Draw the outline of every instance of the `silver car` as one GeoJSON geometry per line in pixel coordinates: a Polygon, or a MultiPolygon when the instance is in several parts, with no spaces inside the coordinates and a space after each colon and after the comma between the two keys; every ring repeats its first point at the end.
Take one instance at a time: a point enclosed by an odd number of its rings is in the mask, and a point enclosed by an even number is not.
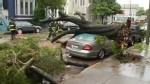
{"type": "Polygon", "coordinates": [[[66,45],[66,49],[67,53],[68,53],[72,56],[74,56],[86,58],[97,58],[95,57],[99,58],[103,58],[104,56],[112,51],[111,48],[112,50],[112,43],[113,43],[111,39],[110,41],[107,37],[103,37],[104,39],[104,43],[102,44],[98,44],[96,41],[96,36],[95,34],[91,34],[83,33],[84,34],[80,34],[69,40],[66,45]]]}

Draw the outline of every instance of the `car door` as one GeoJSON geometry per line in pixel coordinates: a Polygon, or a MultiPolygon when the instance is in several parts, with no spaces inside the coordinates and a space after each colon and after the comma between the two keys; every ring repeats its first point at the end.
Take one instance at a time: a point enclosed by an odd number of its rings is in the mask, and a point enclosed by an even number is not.
{"type": "Polygon", "coordinates": [[[23,30],[27,32],[30,32],[34,30],[33,26],[31,26],[33,25],[27,22],[23,22],[22,25],[23,30]]]}
{"type": "Polygon", "coordinates": [[[0,31],[6,32],[7,30],[8,32],[8,24],[3,20],[5,19],[0,18],[0,31]]]}

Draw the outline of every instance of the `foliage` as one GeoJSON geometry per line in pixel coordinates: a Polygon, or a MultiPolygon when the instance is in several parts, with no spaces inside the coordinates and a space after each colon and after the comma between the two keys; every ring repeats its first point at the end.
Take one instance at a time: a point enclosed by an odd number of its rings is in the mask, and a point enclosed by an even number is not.
{"type": "Polygon", "coordinates": [[[102,24],[103,22],[104,17],[112,15],[114,15],[121,12],[121,6],[113,0],[108,1],[102,0],[94,0],[92,3],[92,15],[98,17],[96,16],[100,16],[102,20],[102,24]]]}
{"type": "Polygon", "coordinates": [[[96,38],[96,42],[101,45],[105,43],[105,38],[103,36],[97,35],[96,38]]]}
{"type": "Polygon", "coordinates": [[[98,24],[101,24],[101,21],[100,20],[96,20],[97,25],[98,24]]]}
{"type": "Polygon", "coordinates": [[[66,1],[67,0],[37,0],[38,5],[41,7],[45,8],[49,10],[50,8],[52,11],[52,17],[53,15],[55,10],[58,10],[56,9],[62,10],[64,8],[66,1]]]}
{"type": "Polygon", "coordinates": [[[55,48],[51,49],[47,48],[42,48],[40,52],[41,56],[38,57],[34,64],[36,65],[34,66],[36,66],[43,70],[52,76],[55,76],[60,74],[60,72],[64,70],[64,63],[60,60],[60,56],[61,52],[60,53],[60,48],[55,48]],[[42,66],[43,65],[45,66],[42,66]]]}
{"type": "Polygon", "coordinates": [[[146,14],[147,16],[150,15],[149,10],[148,8],[146,11],[146,14]]]}
{"type": "Polygon", "coordinates": [[[34,9],[34,13],[33,22],[35,24],[39,25],[39,20],[42,19],[46,18],[45,17],[45,12],[44,8],[38,7],[34,9]],[[38,23],[38,24],[37,24],[37,23],[38,23]]]}
{"type": "Polygon", "coordinates": [[[141,8],[137,11],[136,15],[137,13],[137,16],[146,15],[146,11],[142,8],[141,8]]]}
{"type": "Polygon", "coordinates": [[[116,59],[121,60],[124,58],[123,51],[125,50],[123,49],[118,48],[116,43],[114,43],[116,42],[112,43],[112,49],[111,49],[113,53],[114,54],[116,59]]]}
{"type": "Polygon", "coordinates": [[[63,9],[63,8],[65,4],[66,0],[43,0],[45,1],[41,0],[37,0],[38,5],[42,7],[46,8],[49,7],[47,8],[53,10],[56,9],[63,9]]]}
{"type": "Polygon", "coordinates": [[[136,44],[134,44],[133,48],[135,49],[139,49],[137,50],[141,51],[145,50],[149,47],[147,45],[140,43],[136,44]]]}
{"type": "MultiPolygon", "coordinates": [[[[42,48],[38,46],[39,39],[34,39],[31,37],[27,37],[29,38],[25,40],[21,39],[17,39],[13,41],[11,42],[13,43],[4,43],[0,44],[0,72],[0,80],[2,84],[32,84],[30,83],[36,80],[29,80],[27,76],[26,76],[24,72],[22,72],[19,70],[30,58],[34,57],[36,58],[34,64],[32,64],[53,76],[58,76],[64,69],[64,64],[60,59],[60,48],[58,47],[53,48],[53,47],[49,49],[50,48],[42,48]]],[[[33,84],[35,84],[34,82],[33,84]]]]}
{"type": "MultiPolygon", "coordinates": [[[[127,53],[129,52],[124,53],[125,48],[123,49],[118,48],[116,44],[117,43],[113,43],[112,47],[112,51],[115,57],[115,59],[119,60],[121,63],[128,63],[133,62],[137,62],[141,61],[142,57],[139,55],[138,55],[131,53],[127,53]]],[[[137,49],[141,51],[145,49],[146,47],[146,45],[142,45],[140,42],[140,44],[136,44],[132,47],[135,49],[137,49]]]]}

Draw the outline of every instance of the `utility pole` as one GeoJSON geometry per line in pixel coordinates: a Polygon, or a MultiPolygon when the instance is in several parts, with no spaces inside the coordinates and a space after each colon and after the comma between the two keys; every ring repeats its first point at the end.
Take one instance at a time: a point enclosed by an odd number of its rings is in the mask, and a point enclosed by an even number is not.
{"type": "Polygon", "coordinates": [[[150,0],[149,0],[149,4],[148,15],[147,20],[148,18],[148,22],[146,34],[146,44],[149,45],[149,41],[150,31],[150,0]]]}
{"type": "Polygon", "coordinates": [[[129,15],[131,19],[131,0],[130,1],[130,5],[129,3],[130,7],[130,11],[129,15]]]}

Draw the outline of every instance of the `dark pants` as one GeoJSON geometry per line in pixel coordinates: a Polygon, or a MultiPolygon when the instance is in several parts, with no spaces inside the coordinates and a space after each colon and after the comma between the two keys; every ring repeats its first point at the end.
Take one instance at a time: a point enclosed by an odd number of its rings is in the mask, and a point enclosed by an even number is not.
{"type": "Polygon", "coordinates": [[[11,30],[11,39],[14,40],[16,33],[17,35],[17,30],[11,30]]]}

